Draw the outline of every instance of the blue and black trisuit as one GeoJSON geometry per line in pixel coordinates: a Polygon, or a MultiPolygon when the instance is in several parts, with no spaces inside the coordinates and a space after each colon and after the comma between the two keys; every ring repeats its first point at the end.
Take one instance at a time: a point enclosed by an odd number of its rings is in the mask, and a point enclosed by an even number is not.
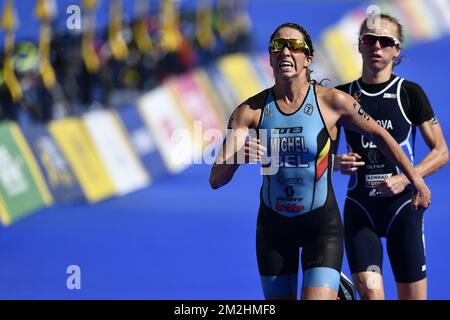
{"type": "Polygon", "coordinates": [[[262,143],[267,145],[267,161],[263,161],[263,182],[260,194],[261,199],[257,222],[256,242],[258,265],[265,297],[297,297],[297,277],[299,266],[299,248],[302,248],[301,261],[303,272],[303,286],[317,286],[328,287],[338,291],[343,253],[343,226],[331,183],[332,163],[332,154],[335,150],[335,141],[331,139],[323,120],[318,104],[315,89],[315,85],[311,83],[304,101],[294,113],[286,114],[281,110],[274,99],[272,90],[268,89],[258,128],[262,143]]]}
{"type": "MultiPolygon", "coordinates": [[[[411,203],[412,190],[409,186],[400,194],[389,197],[379,197],[376,191],[376,185],[391,176],[401,173],[400,169],[385,158],[376,145],[363,136],[353,131],[344,130],[349,151],[360,154],[365,164],[350,176],[344,210],[345,244],[351,273],[370,271],[382,272],[383,251],[381,237],[386,237],[387,250],[396,282],[409,283],[421,280],[426,277],[425,249],[423,214],[413,209],[411,203]]],[[[379,84],[366,84],[359,79],[336,88],[355,97],[367,113],[380,125],[386,129],[401,147],[413,164],[414,158],[414,143],[417,126],[432,119],[434,115],[427,97],[419,85],[392,74],[390,81],[379,84]]]]}

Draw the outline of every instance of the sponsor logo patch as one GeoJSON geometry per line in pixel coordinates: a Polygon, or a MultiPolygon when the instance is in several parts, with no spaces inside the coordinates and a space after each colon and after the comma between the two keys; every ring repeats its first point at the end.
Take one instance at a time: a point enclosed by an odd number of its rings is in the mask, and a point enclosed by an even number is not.
{"type": "Polygon", "coordinates": [[[390,173],[388,174],[382,174],[366,175],[365,177],[366,187],[369,188],[375,188],[378,184],[382,182],[387,178],[393,175],[390,173]]]}
{"type": "Polygon", "coordinates": [[[300,177],[282,177],[278,176],[278,183],[282,184],[283,185],[298,185],[303,183],[303,179],[300,177]]]}
{"type": "Polygon", "coordinates": [[[391,93],[384,93],[383,98],[391,99],[395,99],[397,98],[397,94],[391,93]]]}
{"type": "Polygon", "coordinates": [[[282,212],[298,213],[299,212],[304,210],[304,206],[303,205],[289,204],[282,204],[281,202],[277,201],[276,204],[276,210],[282,212]]]}
{"type": "Polygon", "coordinates": [[[308,115],[312,115],[313,111],[313,106],[311,104],[307,104],[304,109],[304,113],[308,115]]]}

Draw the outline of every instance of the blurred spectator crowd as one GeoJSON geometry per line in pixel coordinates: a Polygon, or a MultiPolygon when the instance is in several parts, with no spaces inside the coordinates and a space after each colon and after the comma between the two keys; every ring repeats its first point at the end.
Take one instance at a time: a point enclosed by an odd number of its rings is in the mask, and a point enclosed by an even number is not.
{"type": "Polygon", "coordinates": [[[0,84],[0,120],[6,119],[21,122],[22,118],[35,123],[42,123],[72,115],[78,115],[89,110],[101,108],[118,108],[135,103],[137,97],[157,86],[172,76],[209,63],[226,54],[249,51],[252,45],[250,36],[251,24],[246,8],[246,0],[196,0],[195,6],[183,8],[177,0],[158,0],[158,6],[150,6],[148,0],[134,0],[135,13],[132,17],[123,14],[123,0],[112,0],[107,2],[108,12],[108,26],[101,29],[95,26],[99,0],[83,0],[68,18],[66,28],[58,27],[56,12],[66,13],[66,8],[55,9],[57,2],[53,0],[28,0],[33,7],[33,17],[40,22],[39,38],[29,41],[14,42],[15,28],[20,28],[15,11],[15,0],[4,0],[1,22],[4,39],[1,55],[0,84]]]}

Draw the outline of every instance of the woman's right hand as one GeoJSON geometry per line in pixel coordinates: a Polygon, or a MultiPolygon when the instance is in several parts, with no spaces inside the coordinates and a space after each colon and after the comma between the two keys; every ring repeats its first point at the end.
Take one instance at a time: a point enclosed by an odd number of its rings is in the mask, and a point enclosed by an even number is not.
{"type": "Polygon", "coordinates": [[[342,174],[350,175],[356,171],[361,167],[365,165],[365,161],[360,161],[362,158],[359,154],[351,152],[349,152],[336,157],[336,169],[341,171],[342,174]]]}
{"type": "Polygon", "coordinates": [[[431,193],[429,189],[422,178],[420,178],[414,183],[413,184],[413,185],[412,205],[414,209],[422,212],[426,210],[429,206],[431,202],[431,193]]]}
{"type": "Polygon", "coordinates": [[[250,140],[246,140],[244,147],[244,149],[245,159],[246,163],[258,163],[262,161],[262,156],[264,156],[267,149],[262,145],[261,144],[260,140],[256,138],[254,138],[250,140]]]}

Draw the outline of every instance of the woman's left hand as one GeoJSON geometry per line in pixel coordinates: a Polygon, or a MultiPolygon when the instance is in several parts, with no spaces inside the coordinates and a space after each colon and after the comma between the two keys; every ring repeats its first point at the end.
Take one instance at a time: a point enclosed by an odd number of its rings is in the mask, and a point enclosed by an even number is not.
{"type": "Polygon", "coordinates": [[[378,184],[376,188],[377,194],[377,195],[382,196],[391,196],[396,195],[402,192],[406,187],[409,183],[409,180],[403,174],[399,174],[394,176],[389,177],[382,182],[378,184]]]}

